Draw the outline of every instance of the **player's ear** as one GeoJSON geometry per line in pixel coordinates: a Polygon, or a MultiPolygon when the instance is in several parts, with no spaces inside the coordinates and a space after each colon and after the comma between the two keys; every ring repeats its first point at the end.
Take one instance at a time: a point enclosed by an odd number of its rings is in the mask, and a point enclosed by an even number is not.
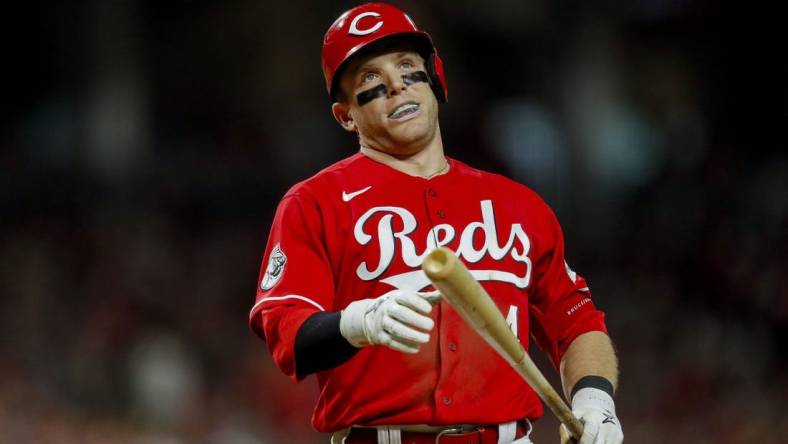
{"type": "Polygon", "coordinates": [[[332,106],[332,113],[336,121],[347,131],[352,132],[356,132],[356,127],[350,109],[347,105],[340,102],[335,102],[332,106]]]}

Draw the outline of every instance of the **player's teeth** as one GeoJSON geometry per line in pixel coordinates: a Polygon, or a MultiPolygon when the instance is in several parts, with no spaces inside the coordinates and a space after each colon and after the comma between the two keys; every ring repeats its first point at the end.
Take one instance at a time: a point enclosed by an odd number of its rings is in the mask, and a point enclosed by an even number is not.
{"type": "Polygon", "coordinates": [[[418,109],[418,105],[410,103],[411,104],[404,104],[395,109],[389,116],[391,118],[396,119],[412,112],[414,112],[418,109]]]}

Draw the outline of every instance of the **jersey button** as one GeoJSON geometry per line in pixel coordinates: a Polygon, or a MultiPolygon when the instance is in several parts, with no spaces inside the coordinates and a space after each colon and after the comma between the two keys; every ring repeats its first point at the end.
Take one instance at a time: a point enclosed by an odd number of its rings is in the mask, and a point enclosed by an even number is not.
{"type": "Polygon", "coordinates": [[[449,397],[443,397],[443,404],[448,406],[449,405],[450,405],[452,401],[451,400],[449,397]]]}
{"type": "Polygon", "coordinates": [[[449,350],[452,351],[456,351],[457,347],[455,343],[449,343],[448,346],[449,350]]]}
{"type": "Polygon", "coordinates": [[[429,188],[427,192],[429,196],[433,197],[437,197],[438,194],[436,190],[432,188],[429,188]]]}
{"type": "Polygon", "coordinates": [[[446,212],[443,210],[438,210],[436,213],[439,218],[441,219],[445,219],[446,217],[446,212]]]}

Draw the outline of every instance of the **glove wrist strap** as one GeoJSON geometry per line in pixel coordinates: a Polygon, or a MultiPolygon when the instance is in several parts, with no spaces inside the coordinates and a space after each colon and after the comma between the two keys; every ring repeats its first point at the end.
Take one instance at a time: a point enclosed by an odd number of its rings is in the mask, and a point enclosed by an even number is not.
{"type": "Polygon", "coordinates": [[[614,394],[613,384],[608,379],[601,376],[593,375],[588,375],[579,379],[572,389],[570,396],[572,400],[576,393],[583,388],[593,388],[601,390],[608,394],[612,398],[614,394]]]}
{"type": "Polygon", "coordinates": [[[366,298],[365,300],[355,301],[349,304],[341,313],[339,326],[341,335],[353,346],[359,348],[370,345],[370,343],[365,325],[365,315],[370,301],[366,298]]]}

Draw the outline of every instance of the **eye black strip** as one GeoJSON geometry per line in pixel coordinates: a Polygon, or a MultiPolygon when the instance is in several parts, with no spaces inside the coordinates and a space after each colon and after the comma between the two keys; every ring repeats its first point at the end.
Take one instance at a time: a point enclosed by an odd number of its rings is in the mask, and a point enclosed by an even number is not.
{"type": "Polygon", "coordinates": [[[355,97],[359,106],[362,106],[377,98],[384,97],[387,93],[387,88],[384,84],[380,84],[372,88],[361,92],[355,97]]]}
{"type": "Polygon", "coordinates": [[[422,71],[415,71],[401,76],[402,77],[404,84],[408,86],[420,82],[429,83],[429,78],[426,72],[422,71]]]}
{"type": "MultiPolygon", "coordinates": [[[[357,102],[360,107],[378,98],[383,97],[387,94],[387,87],[383,84],[379,84],[379,85],[359,93],[356,97],[357,102]]],[[[427,73],[423,71],[415,71],[401,76],[403,81],[404,85],[409,86],[420,82],[429,83],[429,78],[427,73]]]]}

